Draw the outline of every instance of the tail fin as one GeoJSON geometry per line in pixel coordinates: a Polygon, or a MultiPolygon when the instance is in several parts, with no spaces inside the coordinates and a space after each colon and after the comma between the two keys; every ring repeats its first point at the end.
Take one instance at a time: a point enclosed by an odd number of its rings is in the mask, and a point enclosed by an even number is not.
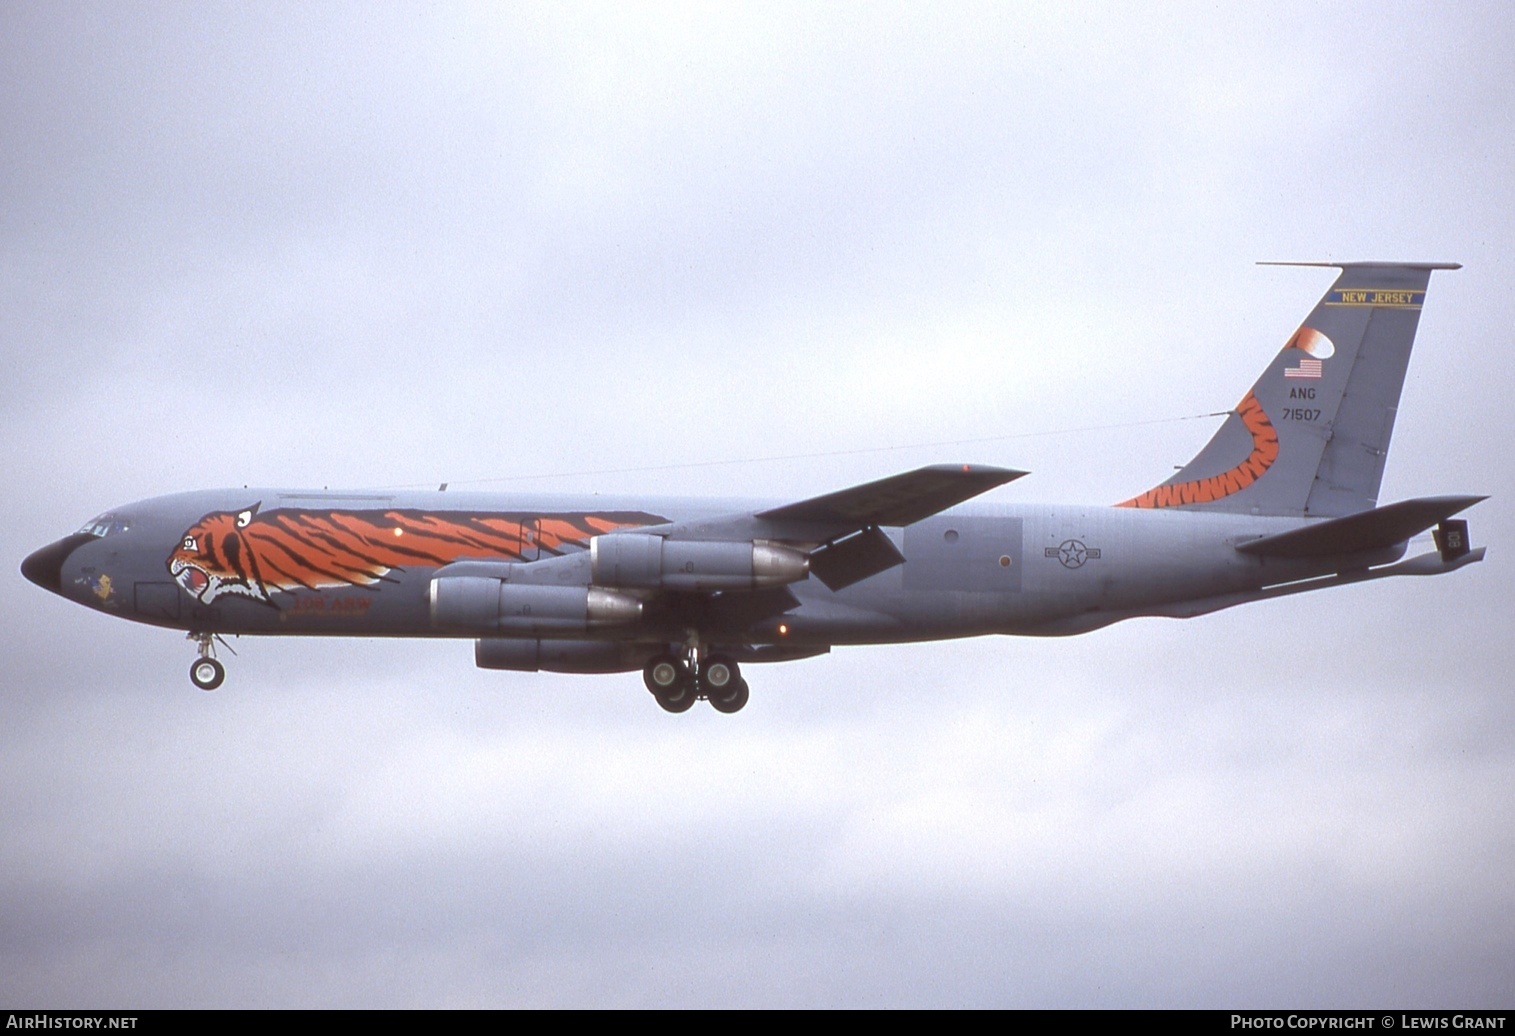
{"type": "Polygon", "coordinates": [[[1404,377],[1431,271],[1460,269],[1460,264],[1423,263],[1272,264],[1340,267],[1339,277],[1205,447],[1167,482],[1117,506],[1148,508],[1180,507],[1238,513],[1301,516],[1342,516],[1375,507],[1404,377]]]}

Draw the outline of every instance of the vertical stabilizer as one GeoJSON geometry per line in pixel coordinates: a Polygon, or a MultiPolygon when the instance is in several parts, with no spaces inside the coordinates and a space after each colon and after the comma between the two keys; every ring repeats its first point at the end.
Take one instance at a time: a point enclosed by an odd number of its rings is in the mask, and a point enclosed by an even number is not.
{"type": "Polygon", "coordinates": [[[1149,508],[1179,508],[1273,515],[1341,516],[1372,508],[1376,503],[1404,377],[1431,271],[1460,268],[1458,264],[1420,263],[1277,264],[1339,267],[1342,273],[1201,452],[1167,482],[1117,506],[1149,508]]]}

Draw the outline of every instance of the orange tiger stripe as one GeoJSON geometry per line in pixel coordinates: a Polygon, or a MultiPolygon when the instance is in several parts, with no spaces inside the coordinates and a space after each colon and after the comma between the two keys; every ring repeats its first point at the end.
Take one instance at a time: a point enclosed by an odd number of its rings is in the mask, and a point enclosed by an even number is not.
{"type": "Polygon", "coordinates": [[[639,512],[533,515],[434,513],[406,510],[352,512],[279,509],[261,515],[256,504],[242,512],[211,512],[186,531],[179,547],[166,560],[170,572],[183,588],[206,604],[223,594],[234,594],[271,604],[270,592],[350,586],[370,587],[393,578],[388,574],[411,567],[434,568],[462,559],[521,560],[587,548],[590,537],[619,528],[663,523],[667,519],[639,512]]]}
{"type": "Polygon", "coordinates": [[[1160,508],[1212,502],[1231,495],[1252,484],[1266,472],[1277,459],[1279,447],[1276,429],[1251,391],[1234,410],[1252,437],[1252,451],[1242,462],[1221,474],[1202,479],[1158,486],[1138,496],[1115,505],[1119,507],[1160,508]]]}

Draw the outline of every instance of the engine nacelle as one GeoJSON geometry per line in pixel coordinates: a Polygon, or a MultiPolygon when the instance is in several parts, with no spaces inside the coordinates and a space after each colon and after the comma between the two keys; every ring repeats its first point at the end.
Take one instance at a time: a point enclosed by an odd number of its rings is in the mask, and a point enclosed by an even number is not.
{"type": "Polygon", "coordinates": [[[595,536],[590,542],[592,580],[599,585],[627,588],[696,591],[747,590],[783,585],[807,578],[810,560],[802,551],[763,541],[681,541],[646,534],[626,533],[595,536]]]}
{"type": "Polygon", "coordinates": [[[475,631],[572,633],[599,627],[633,623],[641,617],[642,603],[635,598],[596,587],[582,586],[518,585],[483,576],[458,575],[432,579],[430,586],[430,608],[432,625],[436,628],[475,631]]]}
{"type": "Polygon", "coordinates": [[[583,674],[628,672],[640,669],[656,654],[667,649],[661,645],[645,645],[600,641],[493,637],[477,639],[475,650],[476,666],[486,669],[533,672],[540,671],[583,674]]]}

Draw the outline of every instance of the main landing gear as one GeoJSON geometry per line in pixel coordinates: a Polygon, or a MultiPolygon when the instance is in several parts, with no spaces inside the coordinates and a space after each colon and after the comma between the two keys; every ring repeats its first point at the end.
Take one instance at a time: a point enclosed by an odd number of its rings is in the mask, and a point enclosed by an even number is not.
{"type": "Polygon", "coordinates": [[[225,667],[215,657],[215,641],[220,640],[222,644],[231,650],[224,640],[215,635],[207,633],[190,633],[187,638],[197,643],[199,656],[191,665],[189,673],[192,683],[201,690],[212,691],[216,689],[225,681],[225,667]]]}
{"type": "Polygon", "coordinates": [[[670,652],[653,659],[644,670],[644,682],[660,706],[668,712],[681,713],[688,710],[700,698],[707,699],[716,710],[723,713],[736,713],[748,703],[749,689],[734,660],[718,654],[702,657],[692,648],[684,657],[670,652]]]}

